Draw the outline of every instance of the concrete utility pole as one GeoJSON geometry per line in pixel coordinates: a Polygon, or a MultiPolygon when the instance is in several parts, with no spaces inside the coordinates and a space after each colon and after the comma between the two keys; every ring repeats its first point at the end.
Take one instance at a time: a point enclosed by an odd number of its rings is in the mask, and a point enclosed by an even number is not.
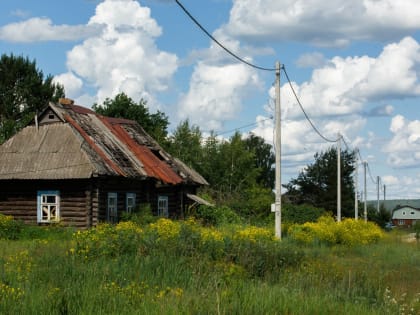
{"type": "Polygon", "coordinates": [[[354,207],[355,215],[355,220],[358,220],[358,158],[357,153],[358,155],[358,149],[356,149],[355,152],[355,166],[354,181],[355,197],[354,195],[355,201],[354,207]]]}
{"type": "Polygon", "coordinates": [[[383,188],[383,197],[384,205],[385,207],[386,195],[386,186],[384,183],[383,188]]]}
{"type": "Polygon", "coordinates": [[[379,197],[380,193],[380,178],[381,177],[377,176],[377,213],[379,213],[380,209],[379,197]]]}
{"type": "Polygon", "coordinates": [[[337,146],[337,221],[341,223],[341,135],[342,134],[338,133],[337,146]]]}
{"type": "Polygon", "coordinates": [[[281,239],[281,117],[280,94],[280,62],[276,62],[276,68],[275,97],[275,234],[276,238],[281,239]]]}
{"type": "Polygon", "coordinates": [[[367,223],[367,195],[366,180],[367,162],[365,161],[363,162],[364,168],[364,219],[367,223]]]}

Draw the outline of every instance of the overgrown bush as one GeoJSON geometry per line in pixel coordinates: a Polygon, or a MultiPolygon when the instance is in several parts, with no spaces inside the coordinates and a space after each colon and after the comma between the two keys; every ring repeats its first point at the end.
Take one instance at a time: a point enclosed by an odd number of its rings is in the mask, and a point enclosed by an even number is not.
{"type": "Polygon", "coordinates": [[[199,220],[205,225],[219,226],[224,224],[239,223],[241,220],[239,215],[234,211],[230,208],[226,206],[217,206],[211,207],[213,206],[200,205],[192,216],[199,220]]]}
{"type": "Polygon", "coordinates": [[[291,238],[297,241],[308,244],[318,242],[330,245],[341,244],[351,246],[362,244],[367,244],[376,242],[383,237],[383,232],[375,223],[352,219],[346,219],[340,222],[336,222],[331,216],[323,216],[318,219],[316,223],[310,222],[290,226],[288,233],[291,238]]]}
{"type": "Polygon", "coordinates": [[[159,217],[154,216],[152,212],[151,205],[148,203],[144,203],[146,204],[141,204],[136,207],[133,212],[133,213],[122,212],[121,219],[123,221],[131,221],[136,223],[140,225],[146,225],[156,221],[159,217]]]}
{"type": "Polygon", "coordinates": [[[20,222],[15,220],[12,216],[8,216],[1,214],[0,215],[0,239],[4,239],[15,240],[19,238],[23,227],[23,223],[20,222]]]}
{"type": "Polygon", "coordinates": [[[69,254],[89,260],[102,256],[109,257],[114,257],[119,255],[136,253],[143,230],[136,223],[129,221],[123,221],[114,226],[109,224],[101,224],[94,228],[82,231],[80,230],[73,234],[74,246],[69,250],[69,254]]]}
{"type": "Polygon", "coordinates": [[[322,208],[318,208],[307,204],[297,205],[289,203],[285,203],[282,207],[282,221],[292,223],[302,224],[306,222],[314,222],[318,220],[321,216],[326,215],[326,211],[322,208]]]}

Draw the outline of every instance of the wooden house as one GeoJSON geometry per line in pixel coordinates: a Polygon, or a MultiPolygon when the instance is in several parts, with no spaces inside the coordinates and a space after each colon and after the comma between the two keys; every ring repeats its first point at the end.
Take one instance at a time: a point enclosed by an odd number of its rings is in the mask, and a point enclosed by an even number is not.
{"type": "Polygon", "coordinates": [[[47,224],[55,222],[84,229],[102,222],[118,222],[123,211],[130,212],[139,204],[149,204],[156,215],[168,217],[182,217],[190,204],[194,204],[200,199],[195,196],[197,188],[208,183],[203,177],[178,159],[165,152],[159,144],[147,134],[139,124],[131,120],[113,118],[102,116],[85,107],[74,105],[72,100],[62,98],[58,104],[51,104],[25,128],[0,146],[0,213],[7,215],[31,224],[47,224]]]}
{"type": "Polygon", "coordinates": [[[392,213],[392,222],[395,226],[406,227],[412,227],[418,220],[420,223],[420,209],[409,206],[399,206],[393,210],[392,213]]]}

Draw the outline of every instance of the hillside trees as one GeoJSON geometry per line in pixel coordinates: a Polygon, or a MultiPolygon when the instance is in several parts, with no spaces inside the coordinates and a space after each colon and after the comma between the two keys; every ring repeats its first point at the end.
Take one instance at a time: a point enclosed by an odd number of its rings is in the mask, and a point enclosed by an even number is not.
{"type": "Polygon", "coordinates": [[[64,87],[58,84],[53,84],[53,78],[50,74],[44,78],[43,72],[36,67],[36,62],[20,56],[10,55],[3,54],[0,59],[0,143],[2,143],[17,132],[31,120],[37,112],[42,110],[50,101],[57,101],[59,97],[64,97],[64,87]]]}
{"type": "MultiPolygon", "coordinates": [[[[286,195],[294,204],[309,204],[316,207],[323,208],[328,211],[335,212],[336,208],[337,200],[337,150],[332,147],[324,152],[316,153],[314,157],[315,161],[307,166],[304,170],[300,172],[297,178],[291,179],[289,183],[284,186],[287,190],[286,195]]],[[[354,185],[352,175],[355,168],[355,152],[346,150],[341,152],[341,182],[342,210],[343,216],[349,217],[353,217],[354,201],[354,185]]]]}

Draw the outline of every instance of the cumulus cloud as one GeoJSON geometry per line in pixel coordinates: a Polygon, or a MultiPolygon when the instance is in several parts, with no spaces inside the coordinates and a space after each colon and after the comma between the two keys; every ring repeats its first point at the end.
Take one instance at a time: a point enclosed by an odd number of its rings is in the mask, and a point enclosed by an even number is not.
{"type": "Polygon", "coordinates": [[[53,25],[52,19],[46,18],[35,17],[27,20],[6,25],[0,28],[0,40],[24,43],[44,41],[73,41],[83,39],[98,34],[101,30],[101,26],[97,24],[85,25],[53,25]]]}
{"type": "MultiPolygon", "coordinates": [[[[400,98],[415,97],[420,95],[420,84],[417,73],[420,66],[420,46],[412,37],[406,37],[399,42],[385,46],[380,55],[376,58],[366,56],[356,57],[335,57],[329,60],[321,67],[314,69],[310,80],[299,85],[295,83],[292,84],[301,102],[312,117],[360,114],[367,102],[386,100],[394,98],[400,98]]],[[[289,118],[296,118],[302,114],[289,86],[286,83],[283,87],[282,101],[289,118]]],[[[364,113],[370,115],[391,115],[393,107],[388,105],[381,108],[377,108],[372,112],[364,113]]]]}
{"type": "MultiPolygon", "coordinates": [[[[124,92],[136,101],[142,98],[148,100],[151,107],[156,105],[154,94],[166,90],[174,73],[178,66],[178,59],[176,55],[158,49],[155,42],[156,38],[161,35],[162,30],[150,14],[150,8],[142,7],[137,1],[125,0],[106,0],[98,5],[94,15],[90,20],[87,26],[96,25],[102,25],[102,32],[98,35],[89,37],[80,44],[75,46],[67,55],[67,66],[70,72],[83,80],[85,84],[92,86],[96,89],[95,102],[101,103],[105,98],[114,96],[120,92],[124,92]]],[[[68,78],[73,77],[68,74],[60,77],[68,78]]],[[[88,99],[85,94],[84,99],[88,99]]]]}
{"type": "Polygon", "coordinates": [[[252,69],[242,64],[212,65],[203,62],[199,62],[195,67],[190,83],[190,89],[188,93],[182,97],[179,103],[179,114],[181,119],[189,118],[203,130],[221,130],[224,121],[231,119],[241,110],[241,102],[250,89],[259,87],[258,77],[252,69]]]}
{"type": "Polygon", "coordinates": [[[308,42],[321,46],[344,46],[355,40],[380,40],[385,41],[397,39],[408,33],[414,33],[420,26],[420,12],[417,0],[354,0],[350,1],[344,0],[326,1],[322,0],[302,1],[289,0],[285,1],[271,0],[262,1],[246,0],[235,0],[230,14],[230,18],[225,28],[228,33],[236,37],[244,37],[251,40],[260,42],[264,40],[288,40],[308,42]]]}
{"type": "Polygon", "coordinates": [[[401,115],[397,115],[391,120],[390,130],[393,134],[392,138],[383,148],[384,152],[388,153],[388,157],[387,161],[393,168],[420,167],[420,120],[414,120],[410,121],[401,115]]]}
{"type": "Polygon", "coordinates": [[[61,74],[54,77],[54,83],[58,83],[64,86],[65,88],[65,92],[67,97],[74,98],[80,95],[81,94],[81,90],[83,86],[83,82],[80,78],[76,76],[71,72],[66,72],[68,73],[61,74]]]}

